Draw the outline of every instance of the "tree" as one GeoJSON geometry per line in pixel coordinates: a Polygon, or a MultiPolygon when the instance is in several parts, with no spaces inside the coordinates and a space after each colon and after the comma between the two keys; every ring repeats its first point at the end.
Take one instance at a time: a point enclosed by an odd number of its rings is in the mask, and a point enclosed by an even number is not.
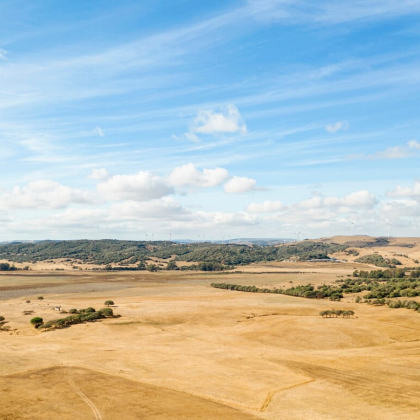
{"type": "Polygon", "coordinates": [[[155,272],[158,271],[158,266],[155,264],[150,264],[147,266],[147,270],[151,272],[155,272]]]}
{"type": "Polygon", "coordinates": [[[42,324],[43,326],[43,318],[39,317],[35,317],[30,320],[30,322],[35,328],[39,328],[42,324]]]}
{"type": "Polygon", "coordinates": [[[43,300],[44,299],[43,296],[40,296],[39,295],[38,300],[43,300]]]}
{"type": "Polygon", "coordinates": [[[179,270],[179,267],[177,265],[175,260],[172,260],[168,262],[166,269],[169,270],[179,270]]]}
{"type": "Polygon", "coordinates": [[[114,303],[112,300],[111,300],[106,300],[104,304],[108,307],[115,304],[114,303]]]}
{"type": "Polygon", "coordinates": [[[31,301],[30,300],[26,300],[26,302],[28,305],[31,301]]]}
{"type": "Polygon", "coordinates": [[[10,264],[8,263],[0,263],[0,271],[8,271],[10,268],[10,264]]]}
{"type": "Polygon", "coordinates": [[[105,308],[103,309],[102,309],[98,311],[101,316],[106,317],[112,317],[113,315],[113,310],[110,308],[105,308]]]}

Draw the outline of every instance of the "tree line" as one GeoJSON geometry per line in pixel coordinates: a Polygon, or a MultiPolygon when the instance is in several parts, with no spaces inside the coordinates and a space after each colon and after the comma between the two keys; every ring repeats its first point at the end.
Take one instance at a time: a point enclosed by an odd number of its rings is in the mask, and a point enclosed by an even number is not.
{"type": "Polygon", "coordinates": [[[328,298],[333,301],[340,301],[343,296],[339,289],[333,286],[325,285],[320,286],[316,289],[312,284],[294,286],[289,288],[262,288],[254,286],[248,286],[225,283],[211,283],[211,287],[215,288],[238,291],[257,293],[269,293],[280,294],[311,299],[321,299],[328,298]]]}

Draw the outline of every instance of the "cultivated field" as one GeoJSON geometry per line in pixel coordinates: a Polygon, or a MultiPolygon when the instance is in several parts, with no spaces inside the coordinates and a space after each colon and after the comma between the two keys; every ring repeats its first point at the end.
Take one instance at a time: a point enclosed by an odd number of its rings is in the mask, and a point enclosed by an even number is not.
{"type": "Polygon", "coordinates": [[[211,288],[211,282],[226,282],[246,285],[271,286],[331,282],[354,271],[355,263],[281,263],[257,264],[242,268],[243,273],[147,272],[104,273],[84,272],[19,272],[0,275],[0,314],[7,319],[10,332],[0,331],[0,419],[8,419],[226,419],[332,419],[420,419],[420,314],[414,311],[357,304],[351,294],[339,302],[301,298],[282,295],[238,292],[211,288]],[[113,309],[120,317],[43,332],[32,327],[28,320],[39,315],[44,321],[65,316],[54,311],[53,307],[60,304],[63,309],[94,307],[99,310],[109,298],[115,302],[113,309]],[[322,318],[318,312],[329,309],[354,310],[355,318],[322,318]],[[24,315],[23,311],[33,311],[32,315],[24,315]]]}

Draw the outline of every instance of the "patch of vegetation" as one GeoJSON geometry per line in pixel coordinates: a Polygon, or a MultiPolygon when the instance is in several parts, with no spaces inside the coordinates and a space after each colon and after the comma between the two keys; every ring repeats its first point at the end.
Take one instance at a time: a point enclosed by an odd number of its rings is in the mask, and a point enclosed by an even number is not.
{"type": "Polygon", "coordinates": [[[116,269],[121,270],[145,269],[144,262],[147,258],[154,257],[164,259],[172,259],[175,255],[177,260],[201,263],[219,263],[226,266],[243,265],[255,262],[268,261],[280,261],[292,258],[300,260],[317,259],[329,259],[328,255],[345,250],[348,246],[342,245],[308,241],[293,244],[278,246],[270,246],[198,243],[194,244],[180,244],[162,241],[157,242],[106,240],[76,240],[74,241],[46,241],[35,243],[17,243],[0,245],[0,258],[15,262],[35,262],[63,258],[75,264],[85,263],[102,265],[123,264],[117,268],[108,267],[112,270],[116,269]],[[137,263],[137,267],[128,267],[137,263]]]}
{"type": "Polygon", "coordinates": [[[333,317],[337,317],[350,318],[350,317],[355,315],[355,312],[351,310],[324,310],[326,311],[321,311],[319,314],[320,316],[329,318],[333,317]]]}
{"type": "Polygon", "coordinates": [[[283,294],[291,296],[313,299],[321,299],[328,298],[333,301],[340,301],[343,296],[340,288],[334,286],[326,285],[319,286],[316,290],[312,284],[294,286],[287,289],[283,289],[275,288],[271,289],[267,288],[261,288],[254,286],[247,286],[224,283],[211,283],[211,287],[222,289],[256,293],[268,293],[283,294]]]}
{"type": "Polygon", "coordinates": [[[42,326],[43,324],[43,318],[39,317],[35,317],[31,319],[30,322],[35,328],[38,328],[42,326]]]}
{"type": "Polygon", "coordinates": [[[8,323],[8,321],[6,321],[4,316],[0,316],[0,331],[9,331],[10,327],[9,326],[5,326],[6,323],[8,323]]]}
{"type": "Polygon", "coordinates": [[[113,310],[109,307],[96,311],[92,308],[76,310],[78,312],[64,318],[59,319],[51,320],[44,324],[41,317],[41,323],[35,328],[44,329],[58,329],[67,327],[71,325],[89,322],[93,322],[99,319],[118,317],[113,314],[113,310]]]}
{"type": "Polygon", "coordinates": [[[346,253],[347,255],[351,255],[356,256],[360,255],[358,251],[353,249],[349,249],[351,250],[347,250],[346,253]]]}
{"type": "MultiPolygon", "coordinates": [[[[373,270],[369,271],[361,270],[355,270],[353,273],[353,277],[368,278],[372,279],[391,278],[401,278],[405,277],[406,273],[406,269],[400,269],[393,268],[395,269],[379,270],[373,270]]],[[[420,270],[411,273],[415,273],[411,277],[416,277],[420,272],[420,270]]]]}
{"type": "Polygon", "coordinates": [[[13,265],[8,264],[10,263],[0,263],[0,271],[14,271],[18,269],[13,265]]]}
{"type": "Polygon", "coordinates": [[[395,268],[396,265],[401,265],[400,261],[394,258],[390,259],[385,259],[382,255],[378,254],[370,254],[372,255],[368,255],[360,257],[355,260],[356,262],[370,264],[374,265],[378,267],[382,267],[395,268]]]}

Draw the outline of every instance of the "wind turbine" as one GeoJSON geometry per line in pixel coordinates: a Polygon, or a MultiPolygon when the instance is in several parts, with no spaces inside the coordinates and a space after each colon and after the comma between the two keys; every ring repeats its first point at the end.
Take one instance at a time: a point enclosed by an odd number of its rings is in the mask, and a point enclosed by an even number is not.
{"type": "Polygon", "coordinates": [[[172,232],[170,232],[170,243],[172,240],[172,232]]]}
{"type": "Polygon", "coordinates": [[[299,242],[300,240],[300,235],[301,231],[298,231],[294,233],[297,235],[297,239],[296,242],[299,242]]]}
{"type": "Polygon", "coordinates": [[[148,240],[148,234],[146,232],[145,236],[146,238],[146,243],[148,240]]]}
{"type": "Polygon", "coordinates": [[[386,219],[388,226],[388,238],[390,238],[390,230],[392,223],[392,222],[387,219],[386,219]]]}
{"type": "Polygon", "coordinates": [[[152,243],[154,240],[154,233],[152,233],[152,243]]]}
{"type": "Polygon", "coordinates": [[[354,236],[354,229],[355,221],[354,220],[350,220],[352,227],[351,225],[352,229],[352,236],[354,236]]]}

